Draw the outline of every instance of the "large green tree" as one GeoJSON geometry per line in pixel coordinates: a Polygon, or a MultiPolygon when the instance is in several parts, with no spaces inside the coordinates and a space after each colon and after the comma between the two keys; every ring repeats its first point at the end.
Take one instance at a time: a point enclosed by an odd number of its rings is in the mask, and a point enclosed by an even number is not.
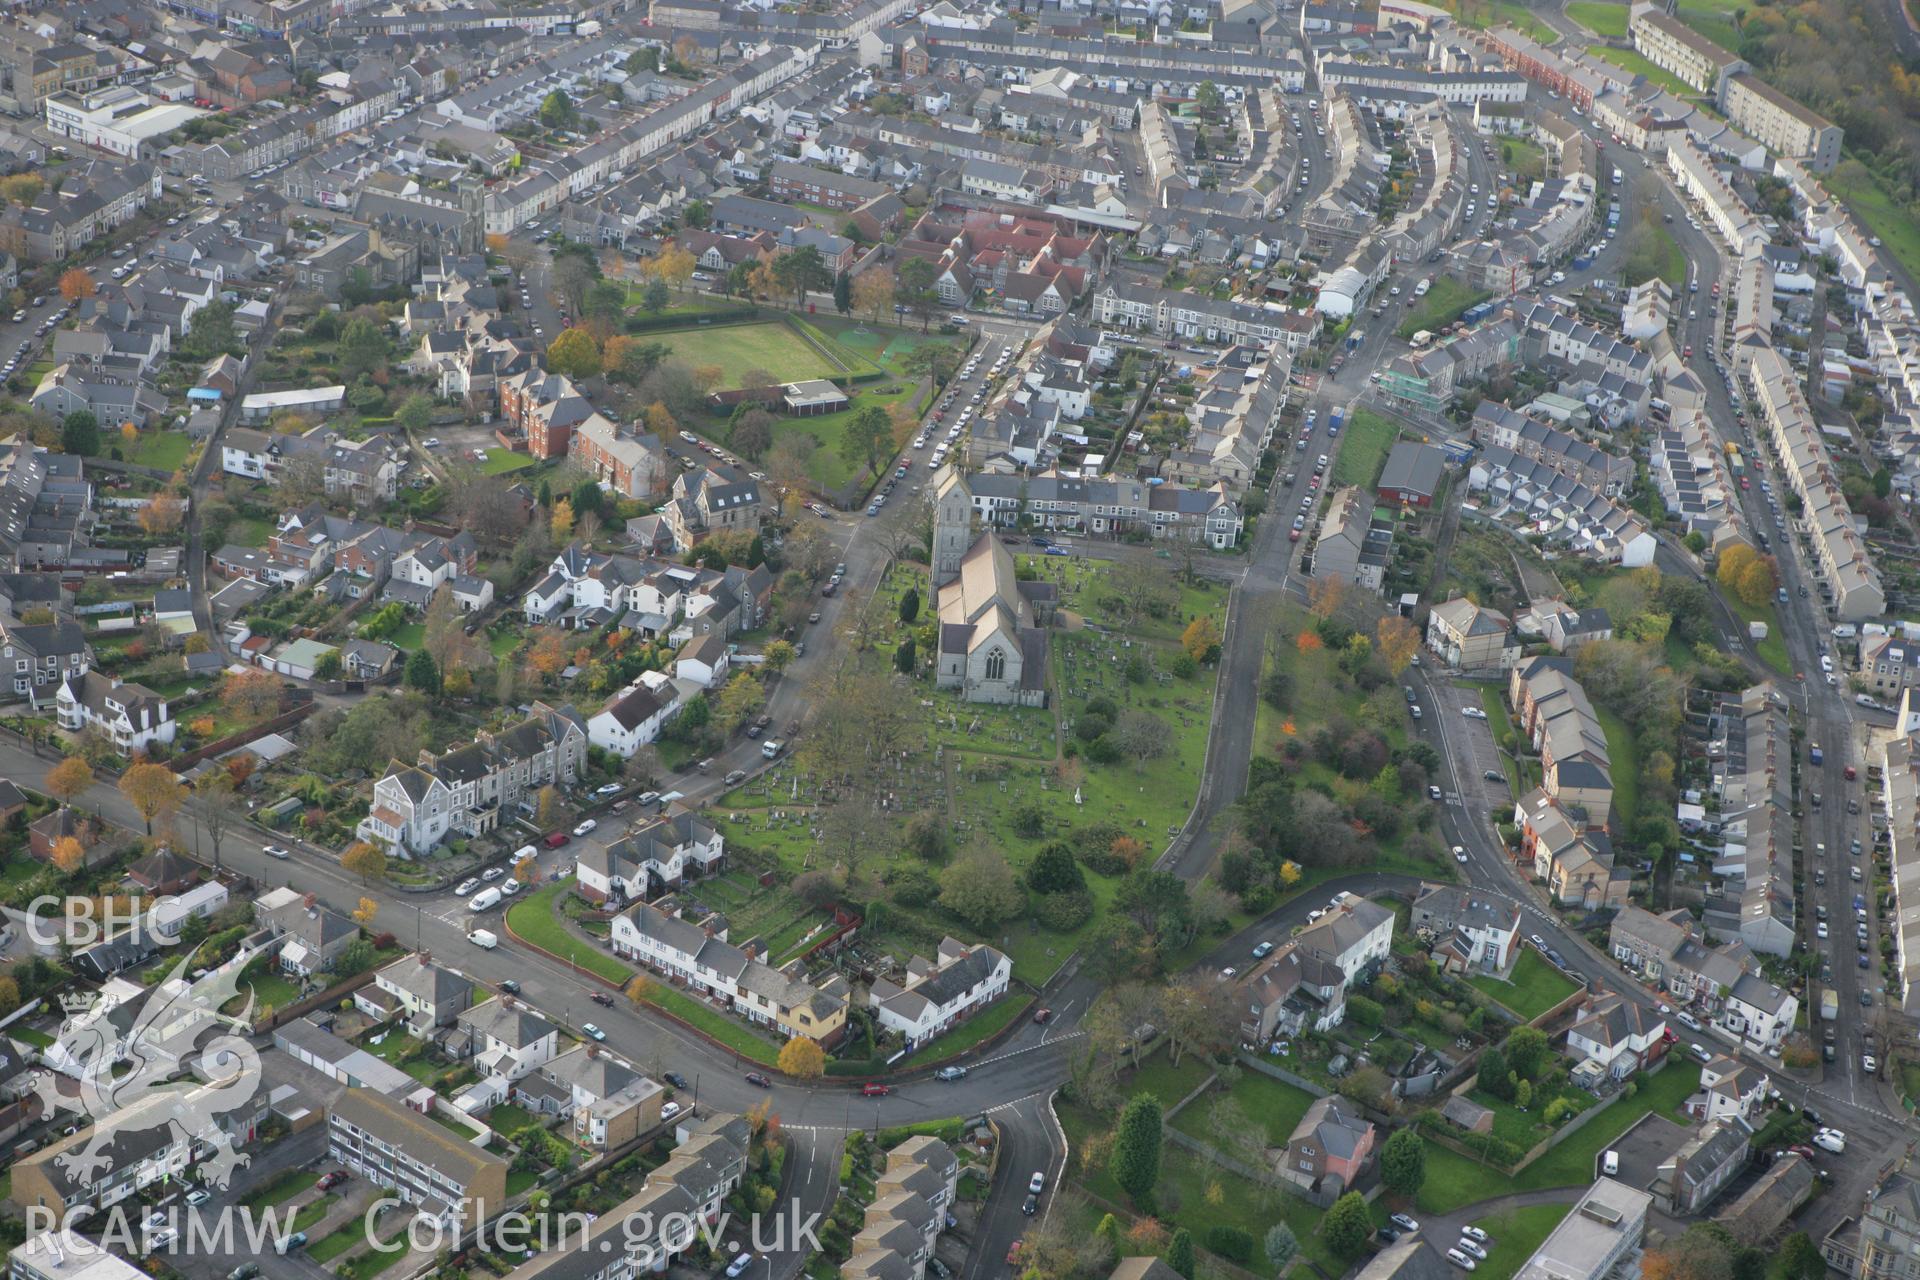
{"type": "Polygon", "coordinates": [[[1504,1053],[1496,1046],[1490,1046],[1483,1052],[1478,1067],[1477,1086],[1502,1099],[1511,1099],[1513,1092],[1513,1085],[1510,1078],[1511,1069],[1504,1053]]]}
{"type": "Polygon", "coordinates": [[[1028,887],[1039,893],[1067,892],[1085,888],[1084,876],[1069,845],[1061,841],[1051,841],[1042,847],[1029,866],[1026,879],[1028,887]]]}
{"type": "Polygon", "coordinates": [[[1423,1140],[1413,1129],[1400,1129],[1389,1138],[1381,1149],[1380,1169],[1382,1182],[1388,1190],[1402,1197],[1411,1198],[1418,1193],[1425,1180],[1425,1149],[1423,1140]]]}
{"type": "Polygon", "coordinates": [[[1117,1183],[1137,1205],[1150,1206],[1160,1172],[1163,1137],[1163,1112],[1160,1102],[1152,1094],[1140,1093],[1130,1099],[1122,1111],[1116,1132],[1109,1166],[1117,1183]]]}
{"type": "Polygon", "coordinates": [[[781,286],[794,294],[796,305],[804,305],[806,293],[826,289],[832,285],[835,276],[816,247],[803,246],[778,255],[773,262],[774,277],[781,286]]]}
{"type": "Polygon", "coordinates": [[[1191,1233],[1186,1227],[1176,1228],[1170,1240],[1165,1260],[1167,1265],[1187,1280],[1193,1280],[1196,1269],[1195,1247],[1191,1233]]]}
{"type": "Polygon", "coordinates": [[[844,429],[840,445],[841,457],[851,466],[865,465],[870,471],[874,470],[892,447],[893,439],[893,424],[885,410],[870,404],[854,413],[844,429]]]}
{"type": "Polygon", "coordinates": [[[1536,1081],[1548,1059],[1549,1043],[1546,1034],[1535,1027],[1519,1027],[1508,1037],[1504,1049],[1509,1067],[1521,1080],[1536,1081]]]}
{"type": "Polygon", "coordinates": [[[98,420],[92,412],[85,410],[73,410],[62,419],[61,438],[62,449],[68,454],[86,456],[98,454],[100,447],[100,434],[98,420]]]}
{"type": "Polygon", "coordinates": [[[1335,1255],[1344,1258],[1352,1258],[1362,1250],[1372,1232],[1371,1215],[1366,1201],[1359,1192],[1350,1191],[1338,1199],[1326,1212],[1321,1222],[1321,1236],[1335,1255]]]}

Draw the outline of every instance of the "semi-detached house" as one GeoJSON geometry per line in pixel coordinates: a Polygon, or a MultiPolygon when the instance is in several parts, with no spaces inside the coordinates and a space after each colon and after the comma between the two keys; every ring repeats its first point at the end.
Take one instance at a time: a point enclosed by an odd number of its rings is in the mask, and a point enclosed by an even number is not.
{"type": "Polygon", "coordinates": [[[869,1003],[881,1028],[902,1034],[911,1049],[973,1015],[1006,993],[1012,975],[1010,958],[985,944],[969,946],[950,937],[943,939],[933,962],[917,956],[909,961],[907,982],[903,985],[884,978],[873,983],[869,1003]]]}
{"type": "Polygon", "coordinates": [[[359,839],[379,842],[404,856],[429,850],[451,833],[472,837],[497,829],[504,814],[523,804],[530,807],[532,796],[545,785],[571,786],[584,768],[587,742],[584,719],[570,705],[557,708],[536,701],[529,717],[501,731],[479,733],[474,742],[437,756],[424,750],[413,766],[394,761],[376,784],[371,811],[355,830],[359,839]]]}

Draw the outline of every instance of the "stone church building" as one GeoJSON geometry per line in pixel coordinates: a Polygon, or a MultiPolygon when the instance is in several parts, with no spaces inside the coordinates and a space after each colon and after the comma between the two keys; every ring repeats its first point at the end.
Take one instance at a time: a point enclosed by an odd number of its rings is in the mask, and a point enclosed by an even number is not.
{"type": "Polygon", "coordinates": [[[1013,556],[992,532],[975,532],[973,499],[958,471],[950,468],[933,485],[934,533],[932,556],[933,599],[938,617],[936,683],[944,688],[958,688],[966,701],[1041,707],[1047,705],[1048,634],[1058,597],[1053,583],[1017,580],[1013,556]]]}

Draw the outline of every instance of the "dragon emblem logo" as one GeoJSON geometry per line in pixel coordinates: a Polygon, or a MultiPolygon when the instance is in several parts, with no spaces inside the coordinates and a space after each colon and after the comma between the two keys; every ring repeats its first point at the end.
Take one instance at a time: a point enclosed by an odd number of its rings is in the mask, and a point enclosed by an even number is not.
{"type": "Polygon", "coordinates": [[[55,1043],[42,1055],[52,1070],[40,1073],[34,1084],[46,1114],[78,1107],[93,1127],[86,1141],[54,1158],[64,1174],[84,1185],[108,1170],[110,1149],[117,1133],[166,1127],[174,1138],[211,1153],[197,1164],[207,1185],[226,1189],[235,1170],[251,1161],[219,1123],[219,1116],[252,1103],[260,1086],[260,1056],[248,1039],[254,1006],[250,987],[238,1013],[221,1012],[241,995],[239,976],[259,950],[244,948],[226,963],[189,979],[198,949],[181,959],[162,982],[130,999],[71,1006],[55,1043]]]}

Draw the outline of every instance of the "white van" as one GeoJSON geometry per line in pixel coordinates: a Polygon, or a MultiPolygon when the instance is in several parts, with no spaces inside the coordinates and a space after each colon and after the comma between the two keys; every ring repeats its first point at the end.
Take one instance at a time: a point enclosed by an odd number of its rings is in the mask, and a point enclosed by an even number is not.
{"type": "Polygon", "coordinates": [[[761,746],[763,757],[769,760],[777,759],[783,750],[783,743],[776,740],[768,740],[763,742],[761,746]]]}
{"type": "Polygon", "coordinates": [[[497,887],[489,887],[474,895],[469,901],[469,911],[476,913],[483,912],[499,904],[503,896],[497,887]]]}
{"type": "Polygon", "coordinates": [[[1619,1171],[1619,1158],[1617,1150],[1608,1150],[1604,1153],[1603,1162],[1603,1172],[1608,1176],[1616,1176],[1619,1171]]]}
{"type": "Polygon", "coordinates": [[[517,864],[537,857],[537,847],[532,844],[527,844],[516,850],[512,857],[512,862],[517,864]]]}

